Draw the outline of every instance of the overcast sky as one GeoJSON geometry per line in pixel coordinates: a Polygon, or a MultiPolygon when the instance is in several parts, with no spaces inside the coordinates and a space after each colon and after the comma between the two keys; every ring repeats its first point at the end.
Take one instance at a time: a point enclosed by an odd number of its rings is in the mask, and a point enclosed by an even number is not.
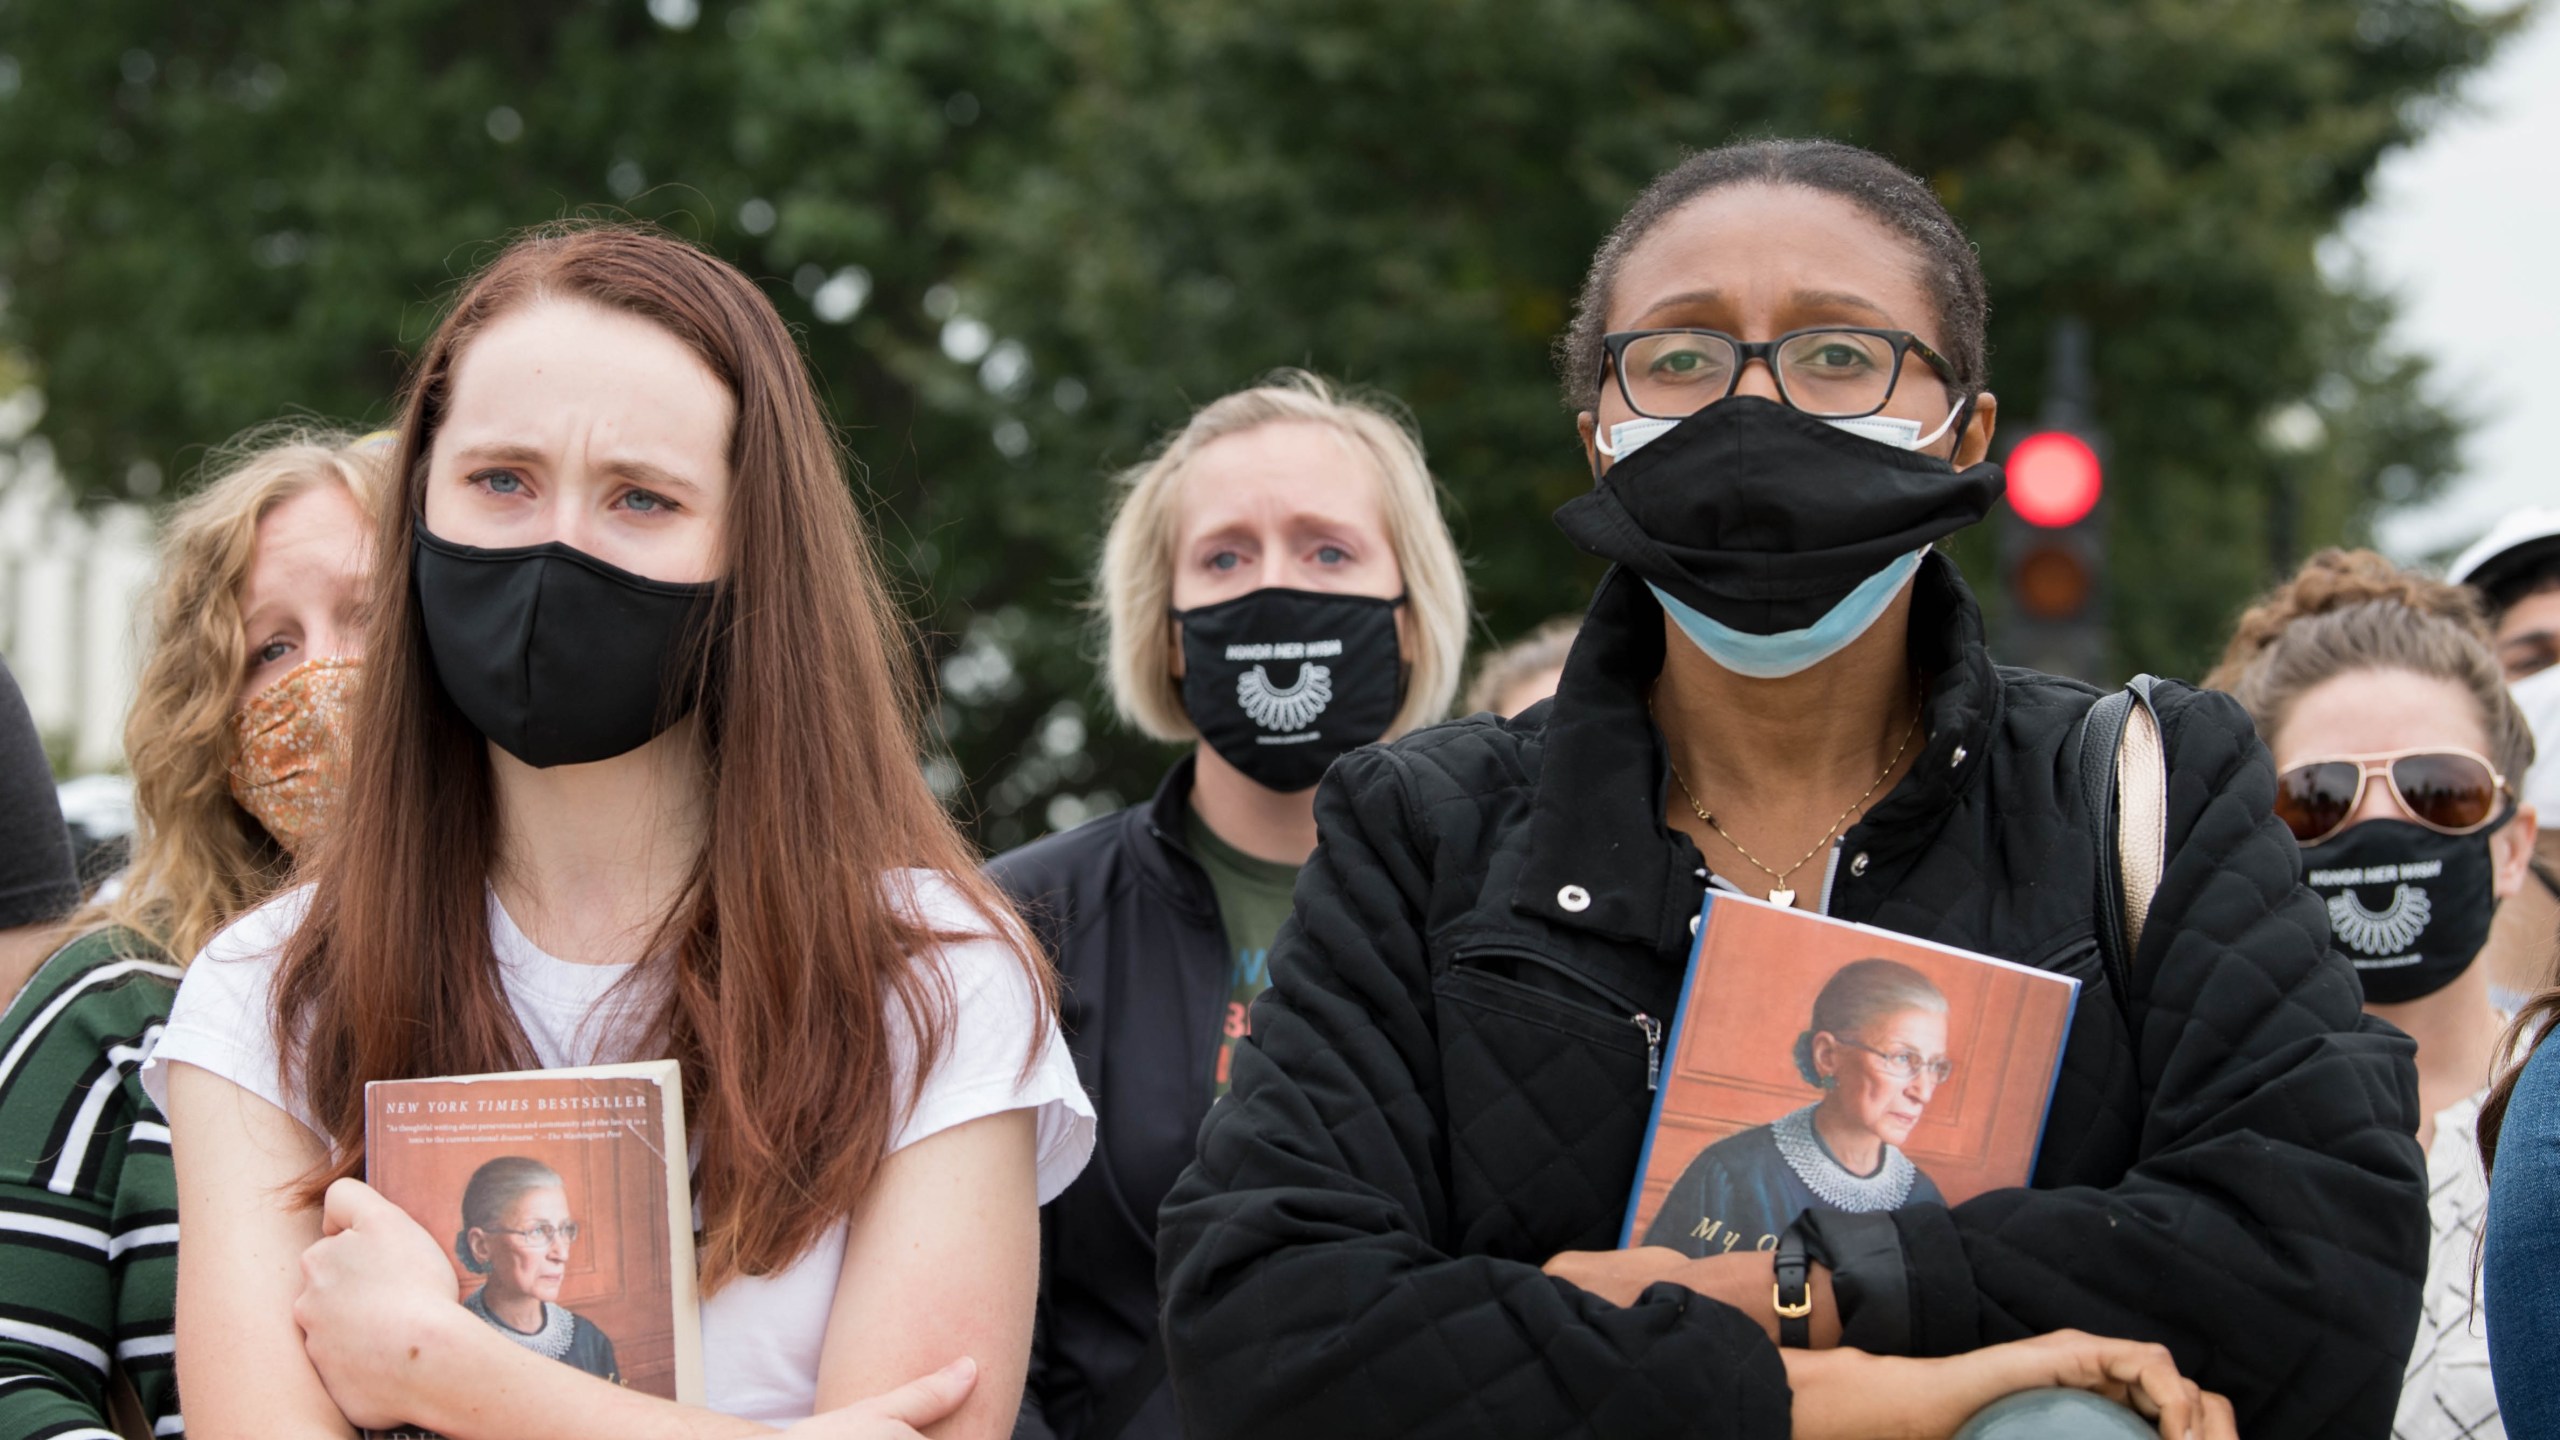
{"type": "Polygon", "coordinates": [[[2401,298],[2400,343],[2436,361],[2439,385],[2480,418],[2466,449],[2464,474],[2435,500],[2385,519],[2378,535],[2384,549],[2405,560],[2465,544],[2510,508],[2560,501],[2560,284],[2560,18],[2546,9],[2465,87],[2465,109],[2442,121],[2419,146],[2391,157],[2381,170],[2373,203],[2346,227],[2346,247],[2401,298]]]}

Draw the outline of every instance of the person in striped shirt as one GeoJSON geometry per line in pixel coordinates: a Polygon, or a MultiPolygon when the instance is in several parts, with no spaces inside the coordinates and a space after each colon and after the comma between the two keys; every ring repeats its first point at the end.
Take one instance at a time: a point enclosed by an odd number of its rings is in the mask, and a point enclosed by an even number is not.
{"type": "Polygon", "coordinates": [[[336,785],[339,725],[363,640],[359,612],[370,549],[363,503],[382,450],[332,433],[254,437],[231,449],[231,466],[170,517],[164,532],[154,628],[125,735],[140,822],[133,864],[107,898],[72,918],[63,943],[0,1014],[0,1440],[86,1440],[183,1435],[173,1361],[177,1221],[167,1125],[137,1078],[166,1021],[184,959],[282,882],[295,847],[326,818],[336,785]]]}

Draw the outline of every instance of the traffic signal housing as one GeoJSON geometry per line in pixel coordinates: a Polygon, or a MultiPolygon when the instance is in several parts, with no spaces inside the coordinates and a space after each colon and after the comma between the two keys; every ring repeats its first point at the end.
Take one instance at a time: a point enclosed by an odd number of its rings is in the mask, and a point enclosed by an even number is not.
{"type": "Polygon", "coordinates": [[[2107,677],[2104,467],[2099,437],[2082,426],[2043,427],[2013,443],[2006,456],[2007,500],[2001,523],[2001,565],[2007,622],[1999,650],[2003,662],[2099,682],[2107,677]]]}

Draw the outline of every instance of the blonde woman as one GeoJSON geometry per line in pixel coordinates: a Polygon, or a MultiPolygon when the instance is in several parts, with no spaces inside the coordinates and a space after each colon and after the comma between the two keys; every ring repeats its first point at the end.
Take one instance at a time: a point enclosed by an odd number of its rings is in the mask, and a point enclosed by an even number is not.
{"type": "Polygon", "coordinates": [[[169,1013],[181,961],[277,885],[334,800],[340,717],[362,644],[359,610],[369,551],[361,501],[378,454],[332,433],[299,432],[242,441],[229,468],[166,518],[150,641],[124,739],[140,822],[134,859],[113,898],[74,917],[71,934],[0,1020],[0,1290],[12,1307],[0,1329],[0,1434],[94,1434],[119,1416],[159,1435],[181,1428],[172,1361],[176,1223],[167,1128],[135,1077],[169,1013]]]}
{"type": "Polygon", "coordinates": [[[1185,751],[1148,803],[997,857],[990,872],[1043,931],[1064,977],[1065,1021],[1104,1136],[1095,1165],[1044,1211],[1042,1293],[1023,1431],[1095,1439],[1178,1434],[1155,1337],[1154,1220],[1157,1203],[1190,1159],[1200,1119],[1227,1082],[1297,870],[1315,846],[1314,788],[1335,756],[1441,718],[1458,687],[1469,614],[1462,567],[1417,438],[1400,417],[1298,371],[1210,403],[1128,475],[1104,547],[1096,601],[1107,625],[1109,686],[1123,721],[1185,751]]]}

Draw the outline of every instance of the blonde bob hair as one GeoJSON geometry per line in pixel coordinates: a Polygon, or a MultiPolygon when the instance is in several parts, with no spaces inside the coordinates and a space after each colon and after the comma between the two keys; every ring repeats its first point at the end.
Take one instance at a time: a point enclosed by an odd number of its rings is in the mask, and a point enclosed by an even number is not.
{"type": "Polygon", "coordinates": [[[1260,384],[1203,406],[1146,461],[1119,476],[1120,498],[1103,546],[1096,600],[1107,630],[1107,675],[1115,707],[1123,721],[1161,741],[1196,740],[1173,670],[1174,626],[1169,622],[1182,477],[1201,450],[1218,440],[1270,424],[1296,422],[1327,426],[1354,454],[1366,457],[1380,478],[1382,515],[1404,584],[1413,640],[1402,705],[1384,738],[1391,738],[1444,717],[1459,687],[1468,633],[1468,603],[1463,564],[1439,506],[1437,489],[1410,421],[1374,400],[1345,393],[1317,375],[1294,369],[1276,372],[1260,384]]]}
{"type": "Polygon", "coordinates": [[[251,431],[222,448],[206,468],[212,478],[166,516],[161,529],[158,576],[150,603],[150,635],[125,728],[124,751],[134,782],[136,827],[131,865],[117,894],[75,920],[75,925],[115,922],[142,934],[183,964],[231,920],[271,894],[290,868],[283,848],[232,799],[229,779],[236,743],[232,722],[248,655],[240,596],[254,562],[258,523],[280,505],[318,486],[337,484],[366,511],[388,451],[334,430],[288,428],[251,431]]]}

